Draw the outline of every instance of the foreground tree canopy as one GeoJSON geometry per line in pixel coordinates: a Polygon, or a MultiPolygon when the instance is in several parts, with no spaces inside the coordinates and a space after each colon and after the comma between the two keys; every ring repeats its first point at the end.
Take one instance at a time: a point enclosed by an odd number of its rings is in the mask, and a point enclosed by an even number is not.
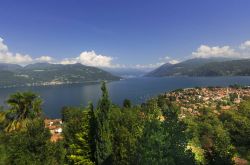
{"type": "Polygon", "coordinates": [[[56,142],[50,142],[51,135],[49,131],[44,125],[44,118],[41,111],[41,99],[35,94],[30,92],[18,93],[12,94],[7,101],[9,109],[0,111],[0,164],[49,164],[109,165],[166,165],[213,164],[234,164],[233,158],[239,156],[250,161],[250,136],[249,132],[250,128],[250,101],[245,101],[234,111],[223,112],[219,115],[212,112],[209,108],[205,109],[200,109],[200,116],[188,115],[184,118],[179,117],[180,109],[162,96],[151,99],[141,105],[132,106],[130,100],[125,99],[122,107],[113,104],[109,97],[108,91],[104,81],[101,85],[102,95],[96,107],[91,103],[86,107],[65,107],[62,109],[63,131],[63,140],[56,142]]]}

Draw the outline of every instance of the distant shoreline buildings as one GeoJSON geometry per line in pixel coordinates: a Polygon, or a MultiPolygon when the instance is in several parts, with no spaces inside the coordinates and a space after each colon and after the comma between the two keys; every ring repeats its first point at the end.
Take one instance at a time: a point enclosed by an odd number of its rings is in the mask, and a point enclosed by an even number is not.
{"type": "Polygon", "coordinates": [[[213,112],[220,113],[217,111],[222,110],[228,110],[232,109],[236,106],[243,100],[249,99],[250,97],[250,88],[249,86],[239,87],[233,86],[229,86],[231,87],[218,87],[190,88],[180,89],[167,93],[163,95],[170,101],[174,102],[179,106],[181,110],[181,114],[190,113],[195,115],[199,115],[199,111],[198,110],[202,108],[210,108],[215,111],[213,112]]]}

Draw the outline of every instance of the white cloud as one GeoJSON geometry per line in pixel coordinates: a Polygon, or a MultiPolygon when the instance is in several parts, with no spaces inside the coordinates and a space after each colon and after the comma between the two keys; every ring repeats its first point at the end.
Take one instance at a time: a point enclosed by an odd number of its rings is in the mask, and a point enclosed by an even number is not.
{"type": "Polygon", "coordinates": [[[172,58],[168,56],[166,56],[164,57],[159,58],[160,61],[164,61],[169,60],[172,58]]]}
{"type": "Polygon", "coordinates": [[[86,52],[82,52],[78,58],[81,63],[86,65],[93,66],[107,67],[111,67],[112,65],[112,63],[111,63],[113,59],[112,57],[101,55],[96,54],[94,51],[89,51],[91,52],[84,51],[86,52]]]}
{"type": "Polygon", "coordinates": [[[245,49],[250,48],[250,40],[246,41],[240,45],[240,47],[241,49],[245,49]]]}
{"type": "Polygon", "coordinates": [[[148,64],[138,64],[134,66],[131,66],[131,68],[134,68],[143,70],[147,70],[149,71],[161,66],[162,65],[166,63],[175,64],[179,63],[180,61],[176,59],[171,58],[173,57],[166,56],[165,57],[159,58],[159,62],[148,64]]]}
{"type": "Polygon", "coordinates": [[[178,60],[173,60],[175,59],[169,61],[170,64],[176,64],[181,62],[178,60]]]}
{"type": "Polygon", "coordinates": [[[201,58],[218,57],[235,57],[239,55],[236,51],[228,46],[223,46],[221,47],[217,46],[211,47],[206,45],[202,45],[194,52],[192,52],[192,56],[197,58],[201,58]]]}
{"type": "Polygon", "coordinates": [[[135,65],[135,68],[140,69],[153,69],[158,67],[164,64],[164,62],[157,62],[159,63],[151,64],[139,64],[135,65]]]}
{"type": "MultiPolygon", "coordinates": [[[[80,63],[84,65],[99,67],[118,68],[135,68],[139,69],[148,70],[156,68],[166,63],[176,64],[180,62],[180,61],[169,56],[167,56],[160,58],[154,63],[147,64],[127,65],[115,64],[113,57],[101,54],[98,54],[94,51],[84,51],[77,56],[73,58],[65,58],[61,60],[57,59],[53,59],[52,57],[48,56],[44,56],[33,58],[29,55],[20,53],[12,53],[4,42],[3,38],[0,37],[0,62],[7,63],[11,63],[25,65],[32,63],[41,62],[55,63],[66,64],[71,64],[80,63]]],[[[199,58],[219,57],[242,58],[250,58],[250,39],[241,44],[237,47],[235,49],[229,46],[216,46],[200,45],[196,51],[192,52],[192,57],[199,58]]]]}
{"type": "Polygon", "coordinates": [[[32,58],[28,55],[23,55],[19,53],[13,54],[15,53],[13,53],[8,50],[8,46],[4,44],[3,40],[0,36],[0,62],[5,63],[23,64],[27,64],[31,62],[32,62],[32,58]]]}
{"type": "Polygon", "coordinates": [[[0,52],[2,53],[3,52],[7,52],[8,50],[7,44],[6,46],[3,42],[3,40],[0,36],[0,52]]]}
{"type": "Polygon", "coordinates": [[[162,58],[159,58],[159,60],[161,63],[165,63],[176,64],[180,62],[179,60],[175,59],[173,59],[173,58],[169,56],[166,56],[162,58]]]}
{"type": "Polygon", "coordinates": [[[32,58],[31,56],[18,53],[13,53],[9,51],[8,46],[4,44],[4,40],[0,37],[0,62],[7,63],[19,64],[24,65],[37,62],[46,62],[53,63],[70,64],[79,63],[90,66],[105,67],[118,67],[121,65],[117,64],[112,64],[113,59],[112,57],[99,54],[97,54],[93,51],[85,51],[81,53],[78,57],[72,58],[66,58],[62,60],[56,60],[49,56],[43,56],[36,58],[32,58]]]}
{"type": "Polygon", "coordinates": [[[48,56],[42,56],[40,57],[35,59],[35,61],[40,62],[46,62],[51,63],[54,59],[52,57],[48,56]]]}
{"type": "Polygon", "coordinates": [[[59,63],[64,64],[69,64],[80,63],[84,65],[92,66],[103,67],[116,67],[120,65],[116,65],[112,64],[113,58],[113,57],[103,55],[99,54],[96,54],[95,51],[83,51],[78,57],[74,58],[66,58],[64,59],[59,63]]]}
{"type": "Polygon", "coordinates": [[[70,58],[72,59],[66,58],[64,59],[58,63],[65,65],[78,63],[77,59],[75,58],[70,58]]]}
{"type": "Polygon", "coordinates": [[[53,58],[49,56],[43,56],[33,59],[30,55],[18,53],[13,53],[10,51],[9,51],[8,47],[4,42],[3,38],[0,37],[0,62],[5,63],[9,63],[16,64],[25,65],[37,62],[52,62],[53,60],[53,58]]]}

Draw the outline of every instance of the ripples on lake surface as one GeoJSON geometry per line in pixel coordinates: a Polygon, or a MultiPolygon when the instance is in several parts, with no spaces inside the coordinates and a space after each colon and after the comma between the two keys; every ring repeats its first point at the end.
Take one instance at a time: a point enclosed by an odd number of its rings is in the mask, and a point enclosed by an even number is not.
{"type": "MultiPolygon", "coordinates": [[[[118,81],[108,83],[109,93],[111,99],[113,103],[121,105],[125,98],[129,99],[135,104],[139,104],[152,97],[164,92],[166,92],[181,88],[213,86],[226,86],[234,84],[250,85],[250,77],[168,77],[164,78],[139,78],[129,79],[118,81]]],[[[50,86],[34,87],[24,87],[18,88],[0,89],[0,104],[3,105],[5,101],[11,93],[18,91],[33,91],[40,95],[44,101],[43,106],[44,113],[49,117],[56,118],[60,117],[60,111],[63,106],[74,106],[87,105],[89,100],[96,104],[101,94],[100,89],[100,84],[75,84],[71,85],[50,86]]]]}

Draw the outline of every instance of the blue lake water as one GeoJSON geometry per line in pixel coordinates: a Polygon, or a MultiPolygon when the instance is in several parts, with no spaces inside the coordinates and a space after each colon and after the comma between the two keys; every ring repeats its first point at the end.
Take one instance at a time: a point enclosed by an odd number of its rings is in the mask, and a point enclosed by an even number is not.
{"type": "MultiPolygon", "coordinates": [[[[126,98],[131,100],[133,104],[139,104],[143,102],[153,96],[155,96],[161,93],[171,91],[180,88],[196,87],[197,86],[201,87],[210,86],[227,86],[233,84],[250,85],[250,77],[168,77],[164,78],[138,78],[122,80],[120,81],[110,82],[107,84],[109,91],[110,98],[111,98],[113,103],[121,105],[124,99],[126,98]]],[[[18,88],[0,89],[0,105],[4,105],[5,101],[11,93],[18,91],[33,91],[40,95],[44,101],[43,106],[43,110],[46,116],[53,118],[59,118],[61,109],[64,106],[78,106],[82,105],[85,106],[90,101],[96,103],[100,96],[100,84],[76,84],[72,85],[49,86],[35,87],[24,87],[18,88]]]]}

